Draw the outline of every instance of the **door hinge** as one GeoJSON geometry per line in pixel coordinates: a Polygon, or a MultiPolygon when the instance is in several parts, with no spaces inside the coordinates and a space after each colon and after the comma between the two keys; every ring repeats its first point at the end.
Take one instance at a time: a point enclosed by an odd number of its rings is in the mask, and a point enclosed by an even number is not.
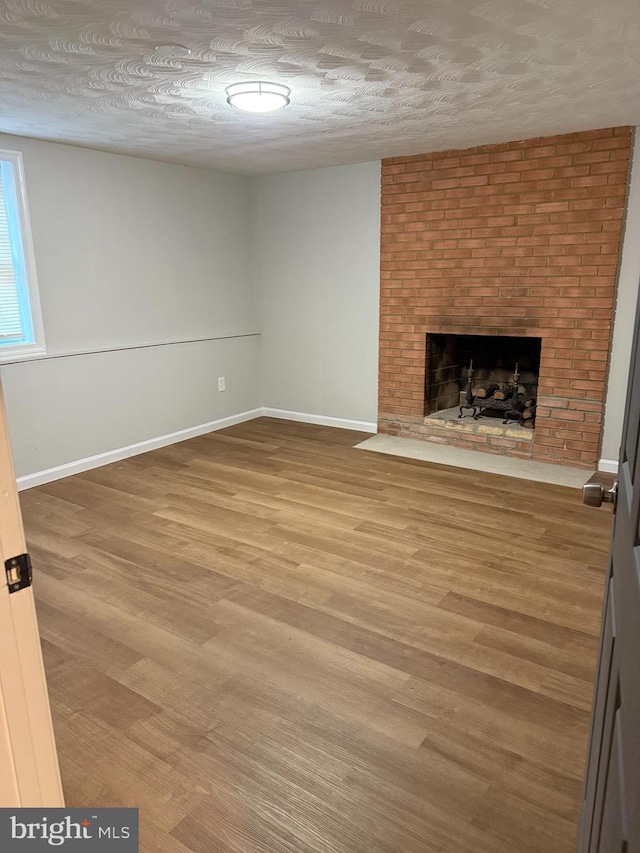
{"type": "Polygon", "coordinates": [[[9,593],[14,593],[32,585],[32,567],[29,555],[26,553],[12,558],[5,561],[5,568],[9,593]]]}

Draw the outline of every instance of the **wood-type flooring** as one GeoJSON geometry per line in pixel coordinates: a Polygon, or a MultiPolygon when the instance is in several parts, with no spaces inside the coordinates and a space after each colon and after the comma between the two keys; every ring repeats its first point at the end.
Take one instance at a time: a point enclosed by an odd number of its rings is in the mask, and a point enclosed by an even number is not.
{"type": "Polygon", "coordinates": [[[583,507],[577,490],[354,450],[362,433],[262,418],[26,491],[21,496],[64,787],[68,806],[139,806],[142,853],[569,853],[574,850],[612,512],[583,507]]]}

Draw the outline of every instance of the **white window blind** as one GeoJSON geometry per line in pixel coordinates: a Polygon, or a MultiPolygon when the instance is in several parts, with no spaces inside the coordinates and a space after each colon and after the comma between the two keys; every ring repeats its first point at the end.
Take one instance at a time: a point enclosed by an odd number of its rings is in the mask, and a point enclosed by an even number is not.
{"type": "Polygon", "coordinates": [[[23,341],[27,335],[23,314],[22,304],[23,298],[21,292],[24,288],[20,285],[19,278],[20,267],[23,267],[21,245],[16,246],[16,242],[22,242],[13,221],[15,206],[10,198],[13,188],[12,164],[4,161],[0,163],[0,338],[6,340],[23,341]]]}
{"type": "Polygon", "coordinates": [[[25,354],[42,351],[41,327],[33,261],[21,157],[17,152],[0,152],[0,361],[13,356],[20,357],[25,354]]]}

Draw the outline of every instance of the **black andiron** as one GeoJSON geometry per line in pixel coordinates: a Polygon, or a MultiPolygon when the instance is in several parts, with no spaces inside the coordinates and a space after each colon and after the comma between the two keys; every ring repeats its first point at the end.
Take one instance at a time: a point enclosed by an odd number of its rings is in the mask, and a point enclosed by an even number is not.
{"type": "Polygon", "coordinates": [[[471,360],[467,373],[467,385],[465,395],[465,401],[460,407],[459,419],[465,416],[465,411],[469,410],[474,420],[478,420],[485,410],[500,411],[504,416],[503,424],[507,424],[511,420],[517,420],[520,425],[524,423],[523,412],[525,407],[519,397],[518,391],[520,376],[517,362],[512,378],[511,387],[501,392],[499,388],[487,396],[483,397],[473,394],[473,360],[471,360]],[[499,391],[504,398],[499,398],[494,395],[499,391]]]}
{"type": "Polygon", "coordinates": [[[476,415],[476,407],[474,403],[474,396],[472,388],[472,381],[474,373],[473,366],[473,360],[471,359],[467,374],[467,384],[465,396],[465,403],[460,406],[460,412],[458,417],[461,418],[464,416],[464,410],[471,409],[474,419],[476,415]]]}

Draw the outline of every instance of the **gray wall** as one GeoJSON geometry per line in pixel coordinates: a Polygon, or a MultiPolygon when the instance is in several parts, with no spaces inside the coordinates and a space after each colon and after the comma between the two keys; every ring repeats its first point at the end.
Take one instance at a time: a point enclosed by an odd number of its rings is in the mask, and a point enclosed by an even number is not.
{"type": "Polygon", "coordinates": [[[258,338],[250,336],[137,350],[139,344],[257,333],[246,240],[249,223],[249,182],[246,178],[21,138],[0,136],[0,147],[23,152],[48,356],[128,346],[132,349],[5,365],[1,368],[17,476],[21,476],[218,419],[259,406],[258,338]],[[225,374],[228,391],[219,394],[216,379],[225,374]]]}
{"type": "Polygon", "coordinates": [[[640,132],[636,129],[632,171],[628,200],[628,205],[618,285],[618,291],[614,321],[614,330],[611,354],[601,455],[601,467],[612,471],[618,460],[621,438],[636,307],[640,280],[640,132]]]}
{"type": "Polygon", "coordinates": [[[255,178],[252,185],[252,241],[254,245],[254,273],[260,310],[263,386],[263,404],[267,407],[341,419],[375,422],[377,418],[377,375],[380,223],[380,164],[376,162],[255,178]]]}

